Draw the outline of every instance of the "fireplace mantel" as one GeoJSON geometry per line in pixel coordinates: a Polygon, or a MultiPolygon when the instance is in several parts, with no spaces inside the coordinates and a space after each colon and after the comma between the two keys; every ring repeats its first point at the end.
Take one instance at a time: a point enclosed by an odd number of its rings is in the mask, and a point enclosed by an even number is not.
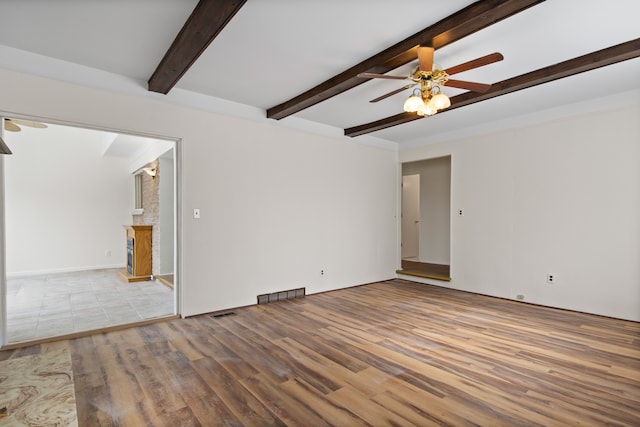
{"type": "Polygon", "coordinates": [[[120,274],[122,278],[128,282],[145,281],[152,280],[152,225],[125,225],[127,249],[127,266],[120,274]]]}

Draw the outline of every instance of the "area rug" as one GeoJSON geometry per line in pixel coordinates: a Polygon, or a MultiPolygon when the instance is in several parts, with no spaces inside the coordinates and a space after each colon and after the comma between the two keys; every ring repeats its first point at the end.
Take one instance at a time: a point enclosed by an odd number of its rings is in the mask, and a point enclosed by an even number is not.
{"type": "Polygon", "coordinates": [[[66,349],[22,357],[0,361],[0,408],[7,407],[6,416],[0,418],[0,426],[51,426],[70,427],[78,425],[76,409],[74,385],[71,361],[69,353],[66,349]]]}

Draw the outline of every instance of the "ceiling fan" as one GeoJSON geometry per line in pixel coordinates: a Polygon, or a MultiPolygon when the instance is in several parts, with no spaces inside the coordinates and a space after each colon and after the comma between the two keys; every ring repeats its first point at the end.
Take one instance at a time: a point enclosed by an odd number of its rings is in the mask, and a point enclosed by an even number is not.
{"type": "Polygon", "coordinates": [[[376,78],[406,80],[407,84],[403,87],[371,100],[370,102],[377,102],[407,89],[414,88],[413,94],[405,101],[404,110],[408,112],[415,112],[419,115],[433,115],[439,110],[447,108],[451,105],[449,99],[441,90],[441,86],[448,86],[483,93],[489,90],[492,85],[488,84],[450,79],[449,76],[500,61],[504,59],[503,55],[496,52],[443,70],[434,66],[433,60],[434,56],[434,48],[420,45],[417,50],[418,66],[410,76],[406,77],[372,73],[361,73],[356,76],[363,78],[376,78]]]}
{"type": "Polygon", "coordinates": [[[21,132],[21,127],[19,126],[24,126],[36,128],[45,128],[49,127],[46,124],[38,122],[19,119],[15,119],[5,118],[4,121],[4,129],[8,131],[15,132],[21,132]]]}

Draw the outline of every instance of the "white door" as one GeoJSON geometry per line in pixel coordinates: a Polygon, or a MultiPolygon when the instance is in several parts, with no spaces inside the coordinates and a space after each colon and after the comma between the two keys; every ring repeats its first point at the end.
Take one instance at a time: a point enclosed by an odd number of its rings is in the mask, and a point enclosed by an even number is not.
{"type": "Polygon", "coordinates": [[[402,240],[402,248],[401,255],[402,259],[414,258],[417,262],[419,254],[419,230],[420,208],[420,174],[403,176],[402,183],[402,224],[401,228],[402,240]]]}

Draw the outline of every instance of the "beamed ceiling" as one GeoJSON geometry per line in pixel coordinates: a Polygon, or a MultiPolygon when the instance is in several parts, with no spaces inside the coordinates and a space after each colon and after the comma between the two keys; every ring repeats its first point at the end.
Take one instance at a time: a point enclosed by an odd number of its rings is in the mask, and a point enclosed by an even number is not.
{"type": "Polygon", "coordinates": [[[122,2],[55,0],[7,1],[0,3],[0,13],[4,21],[0,28],[0,67],[82,82],[127,91],[166,100],[282,125],[343,134],[358,140],[408,147],[502,126],[510,119],[518,121],[559,111],[556,107],[571,105],[567,110],[580,111],[602,105],[638,101],[640,90],[640,43],[637,21],[640,5],[636,0],[611,0],[607,3],[579,0],[496,0],[431,2],[426,0],[382,1],[360,0],[181,0],[134,0],[122,2]],[[408,76],[417,63],[417,45],[435,47],[435,63],[447,68],[496,52],[504,54],[504,60],[458,74],[454,78],[493,84],[490,90],[483,94],[445,87],[453,106],[429,118],[401,111],[409,89],[371,104],[370,100],[403,87],[404,81],[359,78],[361,72],[408,76]]]}

